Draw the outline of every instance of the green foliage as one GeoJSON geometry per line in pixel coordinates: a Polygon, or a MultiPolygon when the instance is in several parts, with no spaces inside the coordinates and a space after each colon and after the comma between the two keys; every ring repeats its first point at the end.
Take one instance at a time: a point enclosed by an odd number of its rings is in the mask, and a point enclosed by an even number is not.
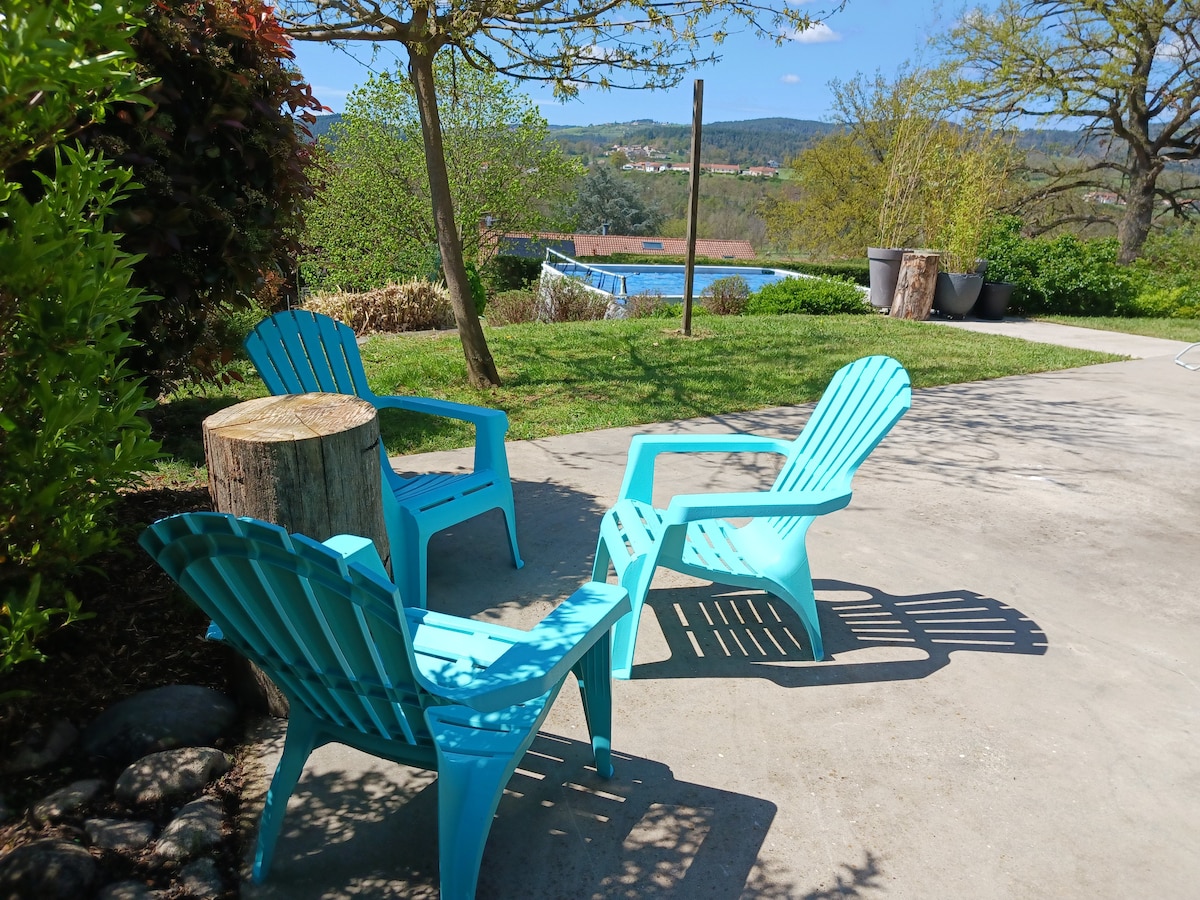
{"type": "Polygon", "coordinates": [[[1200,230],[1193,226],[1182,226],[1167,231],[1151,234],[1143,248],[1143,255],[1132,264],[1132,273],[1137,285],[1137,295],[1131,303],[1126,314],[1137,316],[1183,318],[1200,318],[1200,230]]]}
{"type": "Polygon", "coordinates": [[[1017,312],[1099,316],[1128,313],[1136,300],[1136,287],[1132,271],[1117,264],[1118,243],[1111,239],[1084,241],[1072,235],[1064,234],[1052,239],[1023,237],[1020,232],[1021,222],[1009,216],[993,227],[986,246],[988,280],[1011,282],[1016,286],[1010,308],[1017,312]]]}
{"type": "Polygon", "coordinates": [[[735,275],[716,279],[702,290],[699,304],[716,315],[742,315],[746,310],[750,294],[749,287],[744,277],[735,275]]]}
{"type": "Polygon", "coordinates": [[[118,103],[106,119],[86,131],[84,141],[132,170],[144,189],[120,200],[109,225],[122,234],[122,247],[143,257],[134,266],[133,283],[162,298],[141,305],[132,332],[142,345],[129,353],[134,369],[149,377],[153,389],[192,372],[212,375],[223,357],[222,348],[210,345],[209,321],[221,306],[244,307],[267,280],[289,279],[294,272],[302,201],[312,192],[306,169],[307,151],[294,113],[309,121],[320,107],[292,64],[293,52],[269,6],[261,0],[163,0],[148,5],[145,26],[133,39],[140,75],[159,80],[145,91],[153,106],[118,103]]]}
{"type": "MultiPolygon", "coordinates": [[[[306,283],[318,289],[371,289],[382,284],[425,274],[430,248],[437,240],[417,99],[410,80],[384,71],[350,94],[345,113],[322,140],[323,187],[308,207],[303,268],[306,283]]],[[[435,70],[446,163],[456,220],[461,224],[461,244],[467,265],[480,264],[490,222],[506,231],[543,231],[548,206],[582,170],[547,139],[548,126],[532,101],[497,76],[483,74],[446,51],[435,58],[435,70]]],[[[487,295],[468,268],[467,276],[477,308],[487,295]]]]}
{"type": "Polygon", "coordinates": [[[502,326],[535,322],[538,321],[540,302],[535,291],[523,289],[514,289],[499,292],[490,299],[486,312],[488,324],[492,326],[502,326]]]}
{"type": "Polygon", "coordinates": [[[128,328],[144,295],[130,283],[134,258],[118,249],[116,236],[104,230],[105,220],[129,186],[129,174],[92,154],[66,148],[59,152],[54,177],[40,177],[41,197],[34,203],[14,190],[0,207],[0,446],[0,672],[21,661],[40,657],[35,642],[53,625],[80,617],[78,605],[64,584],[88,558],[115,545],[115,534],[107,514],[119,488],[129,483],[158,451],[140,414],[146,403],[143,387],[122,359],[133,343],[128,328]]]}
{"type": "Polygon", "coordinates": [[[537,281],[541,272],[541,260],[509,254],[495,254],[481,268],[480,273],[488,294],[493,295],[504,291],[525,289],[532,283],[537,281]]]}
{"type": "Polygon", "coordinates": [[[858,286],[849,280],[834,278],[800,278],[784,279],[764,286],[757,292],[750,295],[746,312],[750,315],[775,315],[789,313],[804,313],[818,315],[826,315],[842,313],[864,314],[871,310],[858,286]]]}
{"type": "Polygon", "coordinates": [[[543,280],[539,290],[540,305],[539,320],[554,323],[599,320],[605,317],[610,300],[606,296],[590,289],[577,279],[566,277],[552,277],[543,280]]]}
{"type": "Polygon", "coordinates": [[[833,277],[851,281],[865,287],[869,286],[869,268],[866,258],[824,263],[818,263],[785,259],[762,263],[764,265],[794,271],[804,274],[826,278],[833,277]]]}
{"type": "Polygon", "coordinates": [[[989,220],[1003,202],[1016,151],[1009,135],[991,130],[986,120],[950,120],[953,108],[946,81],[938,71],[904,67],[890,80],[879,72],[870,80],[860,74],[848,82],[831,83],[839,128],[804,151],[792,162],[795,177],[790,196],[765,202],[763,211],[772,240],[822,258],[860,256],[869,247],[929,247],[942,250],[950,271],[972,271],[989,220]]]}
{"type": "Polygon", "coordinates": [[[132,68],[129,38],[139,22],[130,9],[137,4],[115,2],[93,3],[82,0],[0,0],[0,117],[0,171],[11,179],[13,167],[36,157],[94,121],[103,120],[107,103],[136,98],[144,84],[132,68]]]}
{"type": "Polygon", "coordinates": [[[578,186],[576,199],[570,210],[577,232],[599,234],[605,232],[615,235],[654,235],[665,220],[660,208],[645,200],[641,186],[619,176],[610,165],[595,165],[578,186]]]}

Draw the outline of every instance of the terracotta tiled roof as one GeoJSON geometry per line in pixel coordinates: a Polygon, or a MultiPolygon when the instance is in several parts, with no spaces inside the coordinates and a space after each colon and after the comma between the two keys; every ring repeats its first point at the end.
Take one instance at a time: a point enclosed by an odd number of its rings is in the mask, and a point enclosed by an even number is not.
{"type": "MultiPolygon", "coordinates": [[[[575,250],[575,256],[579,258],[610,255],[620,253],[674,256],[686,256],[686,243],[685,239],[648,236],[629,236],[582,234],[540,233],[535,235],[523,234],[506,234],[501,236],[502,245],[506,238],[527,241],[539,239],[557,244],[561,242],[573,242],[575,250]]],[[[757,255],[749,241],[735,240],[698,239],[696,243],[696,255],[707,258],[752,259],[757,255]]]]}

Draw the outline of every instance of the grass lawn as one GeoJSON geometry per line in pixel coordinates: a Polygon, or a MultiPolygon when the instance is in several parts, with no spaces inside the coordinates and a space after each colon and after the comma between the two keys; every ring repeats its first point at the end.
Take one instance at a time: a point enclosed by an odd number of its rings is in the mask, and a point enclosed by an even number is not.
{"type": "Polygon", "coordinates": [[[1145,318],[1051,316],[1038,315],[1037,320],[1089,328],[1174,340],[1185,341],[1191,343],[1200,342],[1200,319],[1145,318]]]}
{"type": "MultiPolygon", "coordinates": [[[[908,369],[917,388],[1109,362],[1119,357],[877,316],[698,317],[690,339],[678,333],[679,322],[653,319],[487,328],[487,338],[505,385],[482,393],[467,386],[464,359],[456,333],[373,336],[362,349],[368,377],[376,392],[430,396],[504,409],[510,417],[509,440],[722,414],[816,400],[837,368],[861,356],[882,353],[898,358],[908,369]]],[[[248,374],[244,383],[177,394],[154,410],[156,431],[163,436],[167,458],[158,476],[166,481],[186,481],[198,477],[204,460],[200,424],[205,416],[237,401],[266,394],[258,377],[248,374]]],[[[473,430],[452,421],[389,411],[381,418],[385,442],[392,455],[470,446],[473,430]]]]}

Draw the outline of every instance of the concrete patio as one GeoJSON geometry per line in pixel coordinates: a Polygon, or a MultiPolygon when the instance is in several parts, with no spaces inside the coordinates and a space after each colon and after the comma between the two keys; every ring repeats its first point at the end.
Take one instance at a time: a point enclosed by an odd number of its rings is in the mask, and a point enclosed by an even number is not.
{"type": "MultiPolygon", "coordinates": [[[[798,620],[780,603],[661,571],[643,619],[633,680],[614,684],[615,778],[602,782],[591,769],[577,690],[569,683],[500,805],[481,868],[480,898],[830,898],[1195,897],[1200,877],[1196,811],[1200,806],[1200,374],[1171,364],[1182,345],[1094,333],[1098,347],[1145,358],[1079,369],[915,391],[912,410],[862,467],[851,507],[815,522],[809,544],[829,659],[816,663],[788,635],[803,636],[798,620]]],[[[509,444],[525,569],[511,569],[498,512],[436,537],[431,546],[430,607],[529,628],[588,575],[600,514],[615,501],[630,436],[637,431],[797,433],[811,408],[807,405],[631,429],[626,428],[509,444]]],[[[332,746],[315,753],[292,801],[268,884],[242,887],[247,899],[437,896],[436,787],[434,777],[332,746]]],[[[681,458],[658,474],[663,492],[744,489],[771,477],[770,459],[681,458]]],[[[282,733],[278,722],[259,728],[263,765],[245,794],[251,828],[282,733]]],[[[454,469],[469,450],[395,460],[400,469],[454,469]]],[[[1056,343],[1085,337],[1006,321],[993,329],[1056,343]]]]}

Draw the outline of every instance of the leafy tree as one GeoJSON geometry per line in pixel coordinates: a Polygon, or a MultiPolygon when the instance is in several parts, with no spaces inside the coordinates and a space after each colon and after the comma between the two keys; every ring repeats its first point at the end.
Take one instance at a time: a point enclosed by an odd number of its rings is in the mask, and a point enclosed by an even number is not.
{"type": "Polygon", "coordinates": [[[440,118],[434,61],[440,49],[453,46],[470,66],[520,79],[552,83],[558,96],[574,97],[582,85],[659,88],[675,85],[694,67],[717,58],[701,49],[710,42],[719,45],[731,24],[740,24],[756,34],[779,41],[811,24],[814,17],[799,10],[799,3],[713,0],[447,0],[439,3],[365,0],[287,0],[281,14],[298,40],[397,42],[406,48],[420,115],[431,196],[439,246],[472,384],[483,387],[501,382],[474,308],[459,241],[440,118]]]}
{"type": "Polygon", "coordinates": [[[145,91],[151,105],[122,103],[84,134],[85,143],[131,169],[143,189],[126,195],[115,207],[110,226],[122,234],[122,248],[143,257],[134,268],[134,284],[162,297],[139,307],[132,334],[141,344],[129,357],[135,369],[150,377],[154,389],[194,368],[211,373],[221,350],[208,342],[210,320],[221,306],[244,307],[267,280],[277,283],[294,273],[302,202],[312,193],[306,170],[306,148],[293,113],[311,121],[319,105],[290,62],[294,54],[271,9],[260,0],[154,0],[146,9],[146,25],[133,38],[139,74],[158,80],[145,91]]]}
{"type": "Polygon", "coordinates": [[[964,102],[971,110],[1004,118],[1033,118],[1048,122],[1084,122],[1084,141],[1104,140],[1108,147],[1103,156],[1049,168],[1049,181],[1038,185],[1035,197],[1045,208],[1046,200],[1079,193],[1084,189],[1118,190],[1124,205],[1096,206],[1087,212],[1058,213],[1052,205],[1042,210],[1043,229],[1072,221],[1108,221],[1115,226],[1120,245],[1119,261],[1127,263],[1138,256],[1155,219],[1166,212],[1185,217],[1195,211],[1191,201],[1200,196],[1200,181],[1189,177],[1169,186],[1161,177],[1171,162],[1200,158],[1200,44],[1196,43],[1200,12],[1195,0],[1002,0],[994,14],[975,9],[943,38],[948,57],[961,67],[964,102]]]}
{"type": "Polygon", "coordinates": [[[793,247],[821,256],[860,256],[868,245],[934,247],[950,254],[955,272],[974,260],[990,217],[1003,206],[1014,150],[1010,135],[992,131],[983,120],[951,121],[945,83],[937,72],[904,67],[893,81],[878,73],[870,80],[860,74],[847,83],[832,82],[838,129],[801,153],[792,164],[798,183],[792,198],[766,204],[763,210],[773,239],[790,238],[793,247]]]}
{"type": "MultiPolygon", "coordinates": [[[[333,286],[366,289],[425,272],[437,243],[416,99],[411,81],[385,72],[375,76],[351,94],[344,115],[321,142],[328,152],[322,189],[308,207],[305,243],[315,249],[304,268],[324,270],[318,280],[333,286]]],[[[490,237],[497,231],[542,231],[546,208],[582,170],[548,139],[549,127],[531,101],[497,76],[458,64],[451,53],[441,53],[435,65],[442,114],[448,178],[461,231],[460,247],[465,261],[479,266],[490,237]]]]}
{"type": "Polygon", "coordinates": [[[625,235],[654,235],[664,221],[664,215],[658,207],[645,201],[643,194],[631,180],[620,177],[610,165],[596,165],[579,185],[571,213],[576,222],[576,227],[581,233],[625,235]]]}
{"type": "Polygon", "coordinates": [[[119,488],[129,483],[157,450],[139,413],[146,403],[143,388],[121,359],[131,346],[128,325],[144,295],[130,284],[132,259],[104,227],[114,202],[131,187],[129,173],[72,145],[81,127],[104,116],[107,102],[133,100],[144,85],[136,75],[128,38],[139,23],[126,5],[75,0],[0,0],[0,221],[0,511],[0,675],[18,663],[43,657],[36,643],[49,629],[84,615],[66,583],[91,556],[114,545],[116,538],[109,511],[119,488]],[[43,153],[53,155],[51,173],[39,173],[30,164],[43,153]]]}

